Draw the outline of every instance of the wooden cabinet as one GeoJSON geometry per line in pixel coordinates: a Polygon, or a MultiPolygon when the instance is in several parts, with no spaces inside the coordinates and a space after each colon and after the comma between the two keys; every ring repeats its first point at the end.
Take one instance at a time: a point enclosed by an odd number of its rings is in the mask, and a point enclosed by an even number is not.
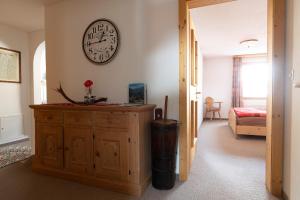
{"type": "Polygon", "coordinates": [[[36,126],[36,152],[33,164],[33,169],[39,172],[61,177],[117,191],[139,196],[149,183],[151,176],[150,126],[153,116],[154,105],[147,105],[134,107],[116,106],[85,106],[63,105],[55,104],[57,105],[34,105],[30,107],[34,109],[36,126]]]}
{"type": "Polygon", "coordinates": [[[74,126],[76,127],[65,127],[64,134],[64,157],[65,169],[73,172],[84,173],[92,173],[93,164],[92,160],[93,154],[92,156],[93,150],[93,141],[92,128],[88,127],[82,128],[83,127],[78,127],[74,126]]]}
{"type": "Polygon", "coordinates": [[[128,118],[129,119],[128,113],[116,112],[96,112],[95,115],[95,124],[100,127],[104,127],[111,128],[115,127],[116,128],[128,128],[129,124],[128,118]]]}
{"type": "Polygon", "coordinates": [[[99,129],[96,129],[94,142],[95,170],[96,176],[113,178],[115,180],[121,180],[128,181],[128,175],[130,174],[128,164],[128,159],[129,153],[128,155],[129,138],[126,130],[99,129]]]}
{"type": "Polygon", "coordinates": [[[46,166],[52,167],[55,168],[62,168],[63,166],[63,127],[59,126],[43,125],[39,125],[37,128],[37,132],[39,132],[39,141],[38,141],[40,153],[40,163],[46,166]]]}
{"type": "Polygon", "coordinates": [[[41,111],[37,113],[37,119],[38,121],[43,123],[44,122],[48,124],[58,124],[62,122],[63,120],[63,116],[61,112],[53,110],[49,111],[51,110],[41,110],[41,111]]]}
{"type": "Polygon", "coordinates": [[[67,126],[89,126],[89,128],[92,124],[92,113],[90,112],[81,111],[83,112],[70,111],[67,111],[65,112],[64,113],[64,124],[67,126]]]}

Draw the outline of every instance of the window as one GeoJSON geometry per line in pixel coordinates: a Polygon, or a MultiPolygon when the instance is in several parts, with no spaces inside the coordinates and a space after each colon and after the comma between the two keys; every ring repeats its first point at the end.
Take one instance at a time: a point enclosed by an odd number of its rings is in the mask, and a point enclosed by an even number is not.
{"type": "Polygon", "coordinates": [[[243,97],[246,98],[266,98],[268,93],[268,79],[269,75],[268,70],[268,65],[266,61],[254,61],[250,62],[243,62],[241,71],[241,75],[243,91],[243,97]]]}
{"type": "Polygon", "coordinates": [[[41,70],[41,84],[40,88],[41,92],[41,96],[40,96],[42,104],[43,103],[47,103],[47,95],[46,78],[46,62],[45,51],[45,47],[42,52],[41,59],[41,66],[40,64],[41,70]]]}
{"type": "Polygon", "coordinates": [[[47,96],[46,77],[46,53],[45,42],[42,42],[37,48],[34,57],[34,63],[33,61],[34,67],[33,73],[34,91],[34,103],[37,104],[47,103],[47,96]]]}

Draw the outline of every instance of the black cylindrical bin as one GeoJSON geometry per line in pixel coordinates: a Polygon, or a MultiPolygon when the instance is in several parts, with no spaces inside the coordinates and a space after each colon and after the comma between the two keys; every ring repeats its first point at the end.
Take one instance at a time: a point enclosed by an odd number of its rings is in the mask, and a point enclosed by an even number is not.
{"type": "Polygon", "coordinates": [[[177,120],[156,120],[151,123],[151,140],[152,162],[152,184],[154,188],[161,189],[170,189],[174,186],[176,177],[175,170],[176,166],[177,146],[177,120]]]}

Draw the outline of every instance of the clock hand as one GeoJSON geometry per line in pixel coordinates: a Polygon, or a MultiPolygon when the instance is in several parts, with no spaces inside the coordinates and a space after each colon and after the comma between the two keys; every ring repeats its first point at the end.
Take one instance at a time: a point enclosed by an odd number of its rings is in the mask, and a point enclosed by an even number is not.
{"type": "Polygon", "coordinates": [[[100,40],[95,42],[89,43],[90,45],[103,42],[108,40],[106,39],[102,39],[104,40],[100,40]]]}
{"type": "Polygon", "coordinates": [[[105,35],[106,36],[107,35],[103,32],[105,31],[103,31],[101,37],[100,42],[107,41],[107,39],[103,39],[105,35]]]}
{"type": "Polygon", "coordinates": [[[100,41],[93,42],[89,44],[94,44],[103,42],[104,41],[108,41],[105,39],[103,39],[104,35],[105,35],[103,31],[101,35],[101,36],[99,40],[100,41]]]}
{"type": "Polygon", "coordinates": [[[101,41],[98,41],[90,43],[90,45],[98,43],[102,42],[101,41]]]}
{"type": "Polygon", "coordinates": [[[100,42],[103,37],[103,32],[100,33],[99,33],[95,36],[98,40],[99,39],[100,42]]]}
{"type": "Polygon", "coordinates": [[[104,31],[103,31],[100,38],[100,40],[101,42],[104,36],[104,31]]]}

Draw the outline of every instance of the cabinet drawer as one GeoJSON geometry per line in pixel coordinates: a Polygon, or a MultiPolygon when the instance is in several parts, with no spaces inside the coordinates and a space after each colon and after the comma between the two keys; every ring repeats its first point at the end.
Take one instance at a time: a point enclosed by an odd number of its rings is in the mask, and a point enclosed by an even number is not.
{"type": "Polygon", "coordinates": [[[50,123],[61,123],[63,120],[62,112],[58,111],[53,111],[41,110],[38,112],[37,119],[39,122],[50,123]]]}
{"type": "Polygon", "coordinates": [[[95,126],[102,127],[110,127],[123,128],[127,128],[128,126],[129,117],[128,114],[120,112],[96,112],[95,117],[95,126]]]}
{"type": "Polygon", "coordinates": [[[91,112],[85,112],[81,111],[77,112],[72,112],[72,111],[70,112],[65,112],[64,115],[64,123],[67,125],[91,125],[92,123],[92,117],[91,112]]]}

